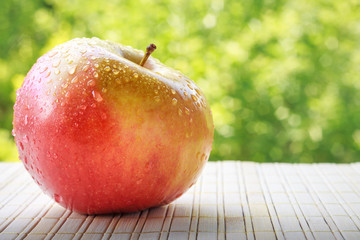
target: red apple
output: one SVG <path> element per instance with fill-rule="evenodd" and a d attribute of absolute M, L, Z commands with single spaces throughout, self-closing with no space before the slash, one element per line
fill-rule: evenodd
<path fill-rule="evenodd" d="M 20 158 L 28 171 L 41 188 L 57 202 L 68 209 L 87 214 L 95 214 L 136 211 L 169 203 L 181 195 L 194 184 L 208 159 L 213 139 L 214 128 L 210 108 L 202 92 L 191 80 L 179 72 L 167 67 L 151 56 L 143 66 L 139 65 L 144 53 L 126 46 L 95 38 L 89 39 L 84 38 L 69 41 L 56 47 L 38 59 L 27 75 L 21 87 L 18 91 L 14 111 L 13 131 Z"/>

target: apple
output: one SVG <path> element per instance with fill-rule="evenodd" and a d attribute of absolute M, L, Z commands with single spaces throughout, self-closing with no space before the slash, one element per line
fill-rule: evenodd
<path fill-rule="evenodd" d="M 195 83 L 181 73 L 164 65 L 150 55 L 155 46 L 149 46 L 147 53 L 119 44 L 94 38 L 74 39 L 57 46 L 39 58 L 28 73 L 21 87 L 17 92 L 14 108 L 13 132 L 19 155 L 25 167 L 44 192 L 61 205 L 71 210 L 85 214 L 98 214 L 137 211 L 167 204 L 180 196 L 195 183 L 209 157 L 213 140 L 214 128 L 211 111 L 204 95 Z"/>

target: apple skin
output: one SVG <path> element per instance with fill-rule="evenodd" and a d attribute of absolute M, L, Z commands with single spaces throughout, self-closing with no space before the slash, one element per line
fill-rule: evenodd
<path fill-rule="evenodd" d="M 214 128 L 211 111 L 203 93 L 191 80 L 179 72 L 167 67 L 151 56 L 143 67 L 138 65 L 144 53 L 126 46 L 94 38 L 81 38 L 72 40 L 57 46 L 38 59 L 29 72 L 17 94 L 14 110 L 13 131 L 20 158 L 28 171 L 44 192 L 65 208 L 84 214 L 100 214 L 120 212 L 132 212 L 167 204 L 179 197 L 195 183 L 209 157 L 213 140 Z"/>

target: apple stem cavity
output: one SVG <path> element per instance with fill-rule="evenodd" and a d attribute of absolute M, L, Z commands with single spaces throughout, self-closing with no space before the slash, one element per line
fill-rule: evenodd
<path fill-rule="evenodd" d="M 146 52 L 141 61 L 139 65 L 141 66 L 145 66 L 144 65 L 149 57 L 152 53 L 153 52 L 155 51 L 156 47 L 156 45 L 152 43 L 146 48 Z"/>

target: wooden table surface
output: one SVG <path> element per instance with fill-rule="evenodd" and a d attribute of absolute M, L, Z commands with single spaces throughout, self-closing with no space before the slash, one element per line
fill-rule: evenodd
<path fill-rule="evenodd" d="M 209 162 L 197 184 L 176 201 L 166 206 L 129 214 L 118 214 L 101 216 L 81 215 L 65 210 L 41 192 L 20 163 L 0 163 L 0 239 L 170 239 L 339 239 L 360 239 L 360 163 L 348 164 L 282 164 L 225 161 L 221 162 Z"/>

